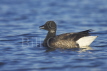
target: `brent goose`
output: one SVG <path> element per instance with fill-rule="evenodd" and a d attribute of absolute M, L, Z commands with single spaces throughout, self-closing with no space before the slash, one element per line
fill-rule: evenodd
<path fill-rule="evenodd" d="M 54 48 L 81 48 L 87 46 L 88 46 L 98 37 L 96 36 L 90 36 L 89 32 L 93 31 L 91 30 L 86 30 L 81 32 L 73 33 L 66 33 L 58 35 L 56 35 L 56 31 L 57 27 L 55 22 L 53 21 L 47 21 L 44 25 L 40 26 L 40 29 L 43 29 L 48 31 L 47 35 L 43 42 L 43 46 L 45 47 Z"/>

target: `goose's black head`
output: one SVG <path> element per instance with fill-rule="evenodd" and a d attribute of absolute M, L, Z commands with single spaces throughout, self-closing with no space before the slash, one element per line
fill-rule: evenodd
<path fill-rule="evenodd" d="M 56 27 L 57 29 L 56 24 L 54 21 L 47 21 L 44 25 L 40 26 L 40 29 L 42 29 L 46 30 L 50 32 L 56 32 Z"/>

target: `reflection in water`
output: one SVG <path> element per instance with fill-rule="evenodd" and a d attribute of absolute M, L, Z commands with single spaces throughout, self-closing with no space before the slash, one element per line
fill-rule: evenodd
<path fill-rule="evenodd" d="M 77 48 L 65 49 L 55 48 L 57 49 L 53 48 L 46 48 L 48 49 L 44 52 L 49 52 L 57 50 L 64 51 L 69 50 L 70 51 L 83 52 L 84 52 L 88 50 L 93 50 L 91 47 L 87 46 L 85 47 Z"/>
<path fill-rule="evenodd" d="M 87 46 L 85 47 L 81 47 L 79 51 L 77 52 L 84 52 L 88 50 L 93 50 L 91 47 Z"/>
<path fill-rule="evenodd" d="M 44 52 L 50 52 L 56 50 L 53 48 L 46 48 L 48 49 Z"/>

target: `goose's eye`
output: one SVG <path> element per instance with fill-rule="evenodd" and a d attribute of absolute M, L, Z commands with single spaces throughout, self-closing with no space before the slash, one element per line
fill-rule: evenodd
<path fill-rule="evenodd" d="M 48 28 L 55 28 L 55 24 L 53 22 L 49 22 L 48 24 Z"/>
<path fill-rule="evenodd" d="M 52 26 L 52 22 L 50 22 L 49 25 L 50 28 L 55 28 Z"/>

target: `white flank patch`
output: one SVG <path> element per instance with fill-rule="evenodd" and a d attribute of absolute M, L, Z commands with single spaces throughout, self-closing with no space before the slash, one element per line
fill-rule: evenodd
<path fill-rule="evenodd" d="M 85 36 L 87 37 L 83 37 L 76 41 L 76 43 L 78 43 L 80 47 L 81 48 L 85 46 L 89 46 L 97 37 L 98 36 Z"/>

